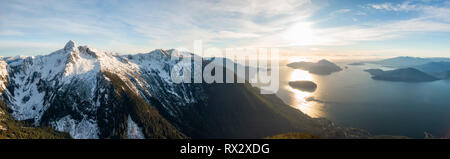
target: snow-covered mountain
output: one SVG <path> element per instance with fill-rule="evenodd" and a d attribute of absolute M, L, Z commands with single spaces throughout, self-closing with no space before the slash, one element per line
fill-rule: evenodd
<path fill-rule="evenodd" d="M 99 129 L 97 112 L 104 107 L 107 111 L 111 105 L 109 98 L 114 98 L 109 78 L 102 73 L 108 72 L 118 76 L 134 93 L 141 95 L 145 100 L 158 99 L 170 114 L 175 114 L 177 110 L 171 110 L 178 104 L 196 101 L 190 94 L 183 94 L 185 88 L 171 85 L 167 69 L 176 62 L 168 58 L 175 50 L 156 50 L 148 54 L 132 55 L 125 57 L 99 51 L 87 46 L 77 46 L 73 41 L 69 41 L 64 48 L 45 56 L 21 57 L 6 58 L 6 63 L 2 62 L 1 68 L 5 68 L 7 62 L 7 71 L 2 71 L 2 75 L 8 75 L 8 89 L 4 91 L 4 100 L 12 111 L 12 115 L 19 120 L 31 120 L 37 125 L 47 124 L 53 126 L 56 130 L 69 132 L 74 138 L 98 138 Z M 50 114 L 50 111 L 58 111 L 58 114 Z"/>
<path fill-rule="evenodd" d="M 87 46 L 77 46 L 73 41 L 69 41 L 64 48 L 45 56 L 15 57 L 7 57 L 0 60 L 0 91 L 2 99 L 9 109 L 10 113 L 15 119 L 28 121 L 37 126 L 50 126 L 59 131 L 68 132 L 74 138 L 212 138 L 216 137 L 247 138 L 258 138 L 286 132 L 299 131 L 316 134 L 325 137 L 370 137 L 364 130 L 337 127 L 327 120 L 321 119 L 312 119 L 299 111 L 286 105 L 274 95 L 261 95 L 248 84 L 197 84 L 191 83 L 175 84 L 170 77 L 170 70 L 180 61 L 171 57 L 195 56 L 191 53 L 175 50 L 155 50 L 149 53 L 132 55 L 118 55 L 97 50 Z"/>

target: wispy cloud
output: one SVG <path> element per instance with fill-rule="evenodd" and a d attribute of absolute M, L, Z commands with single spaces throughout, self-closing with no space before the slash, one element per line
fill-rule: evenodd
<path fill-rule="evenodd" d="M 311 3 L 311 0 L 275 0 L 271 1 L 251 0 L 229 1 L 211 1 L 206 0 L 194 2 L 194 5 L 199 7 L 203 9 L 212 10 L 230 13 L 236 13 L 243 14 L 249 16 L 274 16 L 282 14 L 291 14 L 297 11 L 298 8 Z"/>
<path fill-rule="evenodd" d="M 407 11 L 416 10 L 418 7 L 410 2 L 411 1 L 406 1 L 404 2 L 399 4 L 395 4 L 395 5 L 389 2 L 385 3 L 377 4 L 369 4 L 369 6 L 375 9 L 381 10 L 394 11 Z"/>
<path fill-rule="evenodd" d="M 369 30 L 378 30 L 375 32 L 382 33 L 386 33 L 398 36 L 403 35 L 408 35 L 408 33 L 421 32 L 450 32 L 450 24 L 448 23 L 450 20 L 450 8 L 440 5 L 430 5 L 427 3 L 432 1 L 421 1 L 425 3 L 414 3 L 411 1 L 406 1 L 396 4 L 389 3 L 373 4 L 367 5 L 375 9 L 380 10 L 399 12 L 408 12 L 413 11 L 418 15 L 405 20 L 397 20 L 393 22 L 388 22 L 384 24 L 381 24 Z M 391 37 L 389 36 L 385 36 L 381 34 L 384 37 Z"/>
<path fill-rule="evenodd" d="M 341 14 L 351 12 L 351 9 L 342 9 L 332 12 L 332 14 Z"/>

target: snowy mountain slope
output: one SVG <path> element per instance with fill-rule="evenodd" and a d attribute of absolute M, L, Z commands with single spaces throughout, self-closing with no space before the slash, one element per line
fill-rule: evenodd
<path fill-rule="evenodd" d="M 82 98 L 88 101 L 93 99 L 93 95 L 96 89 L 96 76 L 100 69 L 99 64 L 95 59 L 91 53 L 88 47 L 76 47 L 74 43 L 70 40 L 63 49 L 57 51 L 45 56 L 26 57 L 15 58 L 7 61 L 8 63 L 9 81 L 7 89 L 4 94 L 5 101 L 11 110 L 14 117 L 19 120 L 32 120 L 36 125 L 40 125 L 41 118 L 48 108 L 52 106 L 53 102 L 58 95 L 71 85 L 75 85 L 78 98 Z M 95 124 L 88 119 L 84 119 L 79 122 L 73 122 L 73 127 L 77 127 L 80 125 L 95 127 Z M 57 129 L 61 131 L 61 126 L 64 121 L 70 121 L 70 115 L 57 121 L 58 125 Z M 74 102 L 72 106 L 76 109 L 78 103 Z M 76 133 L 71 132 L 71 136 L 78 137 Z M 82 134 L 88 136 L 92 136 L 92 134 Z M 84 131 L 81 133 L 89 133 L 89 131 Z"/>
<path fill-rule="evenodd" d="M 7 65 L 5 61 L 1 60 L 0 61 L 0 95 L 1 95 L 3 91 L 6 87 L 7 78 L 8 74 L 7 69 Z"/>
<path fill-rule="evenodd" d="M 172 60 L 170 56 L 177 56 L 179 57 L 188 56 L 189 53 L 185 52 L 179 52 L 176 50 L 156 50 L 146 54 L 140 54 L 127 56 L 128 62 L 138 65 L 139 69 L 134 82 L 136 87 L 140 90 L 141 95 L 149 102 L 155 100 L 161 105 L 165 112 L 175 117 L 181 113 L 180 111 L 187 105 L 193 104 L 202 100 L 202 89 L 192 84 L 174 84 L 170 78 L 170 71 L 179 60 Z"/>
<path fill-rule="evenodd" d="M 168 71 L 169 66 L 177 63 L 168 58 L 171 54 L 175 54 L 173 50 L 166 51 L 157 50 L 147 54 L 133 55 L 131 60 L 122 56 L 115 55 L 96 50 L 87 46 L 77 46 L 73 41 L 69 41 L 64 48 L 45 56 L 7 58 L 7 71 L 3 71 L 1 75 L 9 73 L 9 84 L 3 96 L 14 117 L 19 120 L 31 120 L 37 125 L 52 125 L 56 130 L 68 132 L 75 138 L 98 138 L 99 131 L 98 124 L 98 115 L 100 110 L 112 105 L 115 99 L 114 89 L 110 83 L 109 78 L 104 76 L 103 72 L 109 72 L 118 76 L 133 93 L 144 96 L 147 101 L 158 99 L 170 112 L 175 107 L 167 108 L 170 103 L 193 101 L 190 97 L 173 93 L 185 90 L 171 87 Z M 6 63 L 0 65 L 4 68 Z"/>

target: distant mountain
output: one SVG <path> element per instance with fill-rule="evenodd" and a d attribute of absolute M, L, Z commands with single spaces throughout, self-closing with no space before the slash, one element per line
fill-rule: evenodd
<path fill-rule="evenodd" d="M 293 81 L 289 82 L 289 85 L 293 88 L 298 89 L 304 91 L 310 92 L 314 92 L 316 90 L 317 86 L 318 85 L 311 81 Z"/>
<path fill-rule="evenodd" d="M 441 72 L 436 75 L 435 76 L 441 79 L 446 80 L 450 79 L 450 71 L 445 71 Z"/>
<path fill-rule="evenodd" d="M 378 61 L 370 62 L 371 63 L 378 64 L 387 67 L 401 68 L 412 67 L 426 64 L 432 62 L 450 62 L 450 58 L 427 58 L 411 57 L 405 56 L 407 57 L 398 57 L 386 59 Z"/>
<path fill-rule="evenodd" d="M 450 66 L 450 62 L 431 62 L 426 64 L 413 67 L 415 68 L 422 71 L 439 78 L 442 79 L 449 79 Z"/>
<path fill-rule="evenodd" d="M 432 72 L 436 73 L 439 72 L 450 71 L 450 62 L 432 62 L 422 65 L 417 66 L 413 67 L 416 68 L 422 71 L 427 72 Z"/>
<path fill-rule="evenodd" d="M 402 68 L 404 69 L 399 69 L 388 71 L 384 71 L 380 69 L 369 69 L 364 71 L 371 73 L 373 79 L 377 80 L 392 81 L 413 82 L 425 82 L 439 80 L 439 79 L 421 71 L 414 68 Z"/>
<path fill-rule="evenodd" d="M 52 135 L 55 130 L 68 133 L 72 138 L 147 138 L 151 139 L 208 138 L 260 138 L 290 132 L 300 132 L 317 135 L 323 138 L 370 138 L 370 134 L 363 130 L 336 126 L 328 120 L 311 118 L 300 111 L 286 104 L 275 95 L 261 95 L 259 89 L 253 87 L 248 83 L 237 83 L 229 84 L 215 83 L 211 84 L 201 83 L 187 83 L 175 84 L 170 77 L 170 71 L 180 61 L 170 57 L 196 56 L 191 53 L 177 50 L 155 50 L 148 53 L 132 55 L 120 55 L 103 52 L 87 46 L 77 46 L 73 41 L 69 41 L 64 48 L 56 51 L 48 55 L 28 57 L 21 56 L 4 58 L 0 60 L 0 71 L 1 99 L 5 105 L 0 111 L 8 113 L 14 121 L 23 122 L 35 127 L 53 128 L 48 130 Z M 317 65 L 334 66 L 325 60 Z M 201 67 L 212 62 L 205 59 Z"/>
<path fill-rule="evenodd" d="M 342 69 L 340 67 L 333 63 L 327 60 L 324 59 L 317 62 L 318 63 L 306 62 L 296 62 L 286 65 L 295 69 L 301 69 L 309 71 L 310 73 L 322 75 L 328 75 L 333 73 L 336 72 L 342 71 Z"/>
<path fill-rule="evenodd" d="M 393 81 L 418 82 L 431 81 L 443 79 L 450 79 L 449 73 L 450 71 L 450 58 L 429 58 L 407 57 L 397 57 L 379 61 L 371 62 L 370 63 L 378 64 L 387 67 L 400 68 L 392 71 L 384 71 L 376 69 L 365 70 L 373 75 L 373 79 Z"/>

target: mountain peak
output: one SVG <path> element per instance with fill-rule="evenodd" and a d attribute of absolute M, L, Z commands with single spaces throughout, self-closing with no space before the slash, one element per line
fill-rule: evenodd
<path fill-rule="evenodd" d="M 64 48 L 65 51 L 67 52 L 74 51 L 76 47 L 76 45 L 74 41 L 70 40 L 66 43 L 66 44 Z"/>
<path fill-rule="evenodd" d="M 323 59 L 317 62 L 318 63 L 323 63 L 330 64 L 331 62 L 325 59 Z"/>
<path fill-rule="evenodd" d="M 87 55 L 93 58 L 98 58 L 104 55 L 104 53 L 87 45 L 81 46 L 77 46 L 75 42 L 71 40 L 69 40 L 64 47 L 64 52 L 66 53 L 71 55 L 69 56 L 77 56 L 74 58 L 78 58 L 82 55 Z"/>

